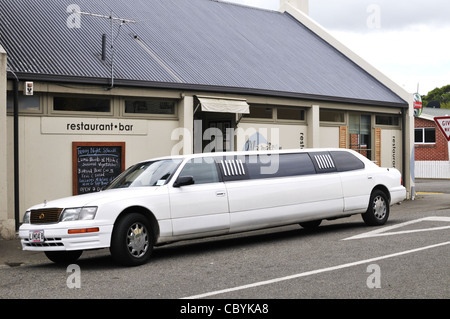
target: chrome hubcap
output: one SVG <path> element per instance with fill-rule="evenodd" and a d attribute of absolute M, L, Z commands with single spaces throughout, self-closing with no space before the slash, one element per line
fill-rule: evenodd
<path fill-rule="evenodd" d="M 149 236 L 148 232 L 146 228 L 142 223 L 136 222 L 130 227 L 127 233 L 127 237 L 126 239 L 127 243 L 127 247 L 130 254 L 137 258 L 141 257 L 145 254 L 149 247 Z"/>
<path fill-rule="evenodd" d="M 381 219 L 380 220 L 384 218 L 386 214 L 387 208 L 385 200 L 380 196 L 378 196 L 374 198 L 373 205 L 373 209 L 374 215 L 377 219 Z"/>

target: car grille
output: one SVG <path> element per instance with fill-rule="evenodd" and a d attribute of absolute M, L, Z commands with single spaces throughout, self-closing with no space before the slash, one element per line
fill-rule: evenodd
<path fill-rule="evenodd" d="M 33 224 L 53 223 L 57 223 L 59 220 L 60 214 L 62 213 L 63 209 L 57 208 L 48 208 L 50 209 L 45 209 L 31 210 L 30 215 L 30 223 Z"/>
<path fill-rule="evenodd" d="M 45 242 L 30 242 L 29 239 L 24 239 L 23 244 L 25 245 L 23 246 L 34 247 L 61 247 L 65 245 L 61 242 L 61 238 L 45 238 Z"/>

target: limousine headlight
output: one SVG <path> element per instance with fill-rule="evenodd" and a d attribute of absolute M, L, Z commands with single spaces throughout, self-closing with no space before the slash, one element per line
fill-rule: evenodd
<path fill-rule="evenodd" d="M 86 220 L 90 220 L 94 219 L 95 215 L 96 215 L 97 207 L 79 207 L 75 208 L 70 208 L 64 209 L 63 213 L 61 215 L 60 220 L 61 222 L 65 221 Z"/>
<path fill-rule="evenodd" d="M 30 216 L 31 212 L 30 211 L 26 211 L 23 217 L 23 222 L 21 223 L 25 224 L 29 224 L 30 222 Z"/>

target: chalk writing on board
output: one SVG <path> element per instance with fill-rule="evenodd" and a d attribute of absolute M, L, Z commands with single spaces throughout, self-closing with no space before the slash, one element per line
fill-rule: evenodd
<path fill-rule="evenodd" d="M 82 142 L 74 144 L 74 164 L 76 165 L 74 175 L 75 182 L 74 191 L 75 194 L 82 194 L 100 191 L 107 185 L 117 176 L 123 171 L 123 156 L 124 146 L 119 143 L 121 145 L 92 145 L 101 143 L 85 143 L 85 146 Z"/>

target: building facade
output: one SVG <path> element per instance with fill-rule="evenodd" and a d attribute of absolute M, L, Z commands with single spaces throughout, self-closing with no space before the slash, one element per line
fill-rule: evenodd
<path fill-rule="evenodd" d="M 450 110 L 444 109 L 424 108 L 420 116 L 415 118 L 415 177 L 420 178 L 443 178 L 450 179 L 450 161 L 449 156 L 450 144 L 444 135 L 438 127 L 434 120 L 435 117 L 446 117 L 450 116 Z"/>
<path fill-rule="evenodd" d="M 279 13 L 209 0 L 183 1 L 151 1 L 153 18 L 168 14 L 149 29 L 140 25 L 135 29 L 114 25 L 117 43 L 115 60 L 104 60 L 100 43 L 77 44 L 74 55 L 65 52 L 67 59 L 59 59 L 58 47 L 43 29 L 41 42 L 49 41 L 53 47 L 49 61 L 37 53 L 32 40 L 20 35 L 21 44 L 4 35 L 0 40 L 5 50 L 0 51 L 0 128 L 4 131 L 1 135 L 0 187 L 1 191 L 0 224 L 2 237 L 11 237 L 26 208 L 43 201 L 98 190 L 112 177 L 108 174 L 125 168 L 138 161 L 164 155 L 229 150 L 284 149 L 330 147 L 351 148 L 361 153 L 381 166 L 394 167 L 401 171 L 410 197 L 413 184 L 410 172 L 413 148 L 413 123 L 412 96 L 337 41 L 290 1 L 282 1 Z M 61 27 L 61 36 L 73 36 L 72 42 L 81 42 L 93 30 L 101 31 L 108 27 L 102 21 L 76 15 L 77 11 L 58 12 L 69 22 L 76 24 L 81 18 L 81 29 Z M 150 41 L 146 36 L 170 21 L 171 16 L 179 20 L 170 26 L 180 28 L 179 21 L 183 21 L 180 33 L 187 29 L 191 39 L 187 40 L 160 29 Z M 206 25 L 221 24 L 218 30 L 205 30 L 204 26 L 186 18 L 195 13 Z M 116 1 L 114 11 L 127 16 L 134 14 L 129 7 Z M 97 2 L 80 1 L 80 6 L 95 12 L 103 10 Z M 271 22 L 263 39 L 258 31 L 267 21 Z M 207 17 L 217 12 L 216 22 L 208 24 Z M 16 1 L 8 2 L 6 9 L 21 5 Z M 18 205 L 15 201 L 17 192 L 13 186 L 16 181 L 19 187 Z M 14 161 L 14 146 L 18 143 L 18 160 Z M 3 25 L 2 34 L 13 31 Z M 28 54 L 19 50 L 21 46 L 29 48 Z M 224 40 L 217 44 L 215 33 Z M 44 20 L 47 11 L 43 7 L 41 14 Z M 18 108 L 18 118 L 14 113 L 15 104 Z M 14 85 L 17 76 L 18 82 L 17 91 Z M 208 45 L 197 50 L 206 41 Z M 55 1 L 46 1 L 57 6 Z"/>

